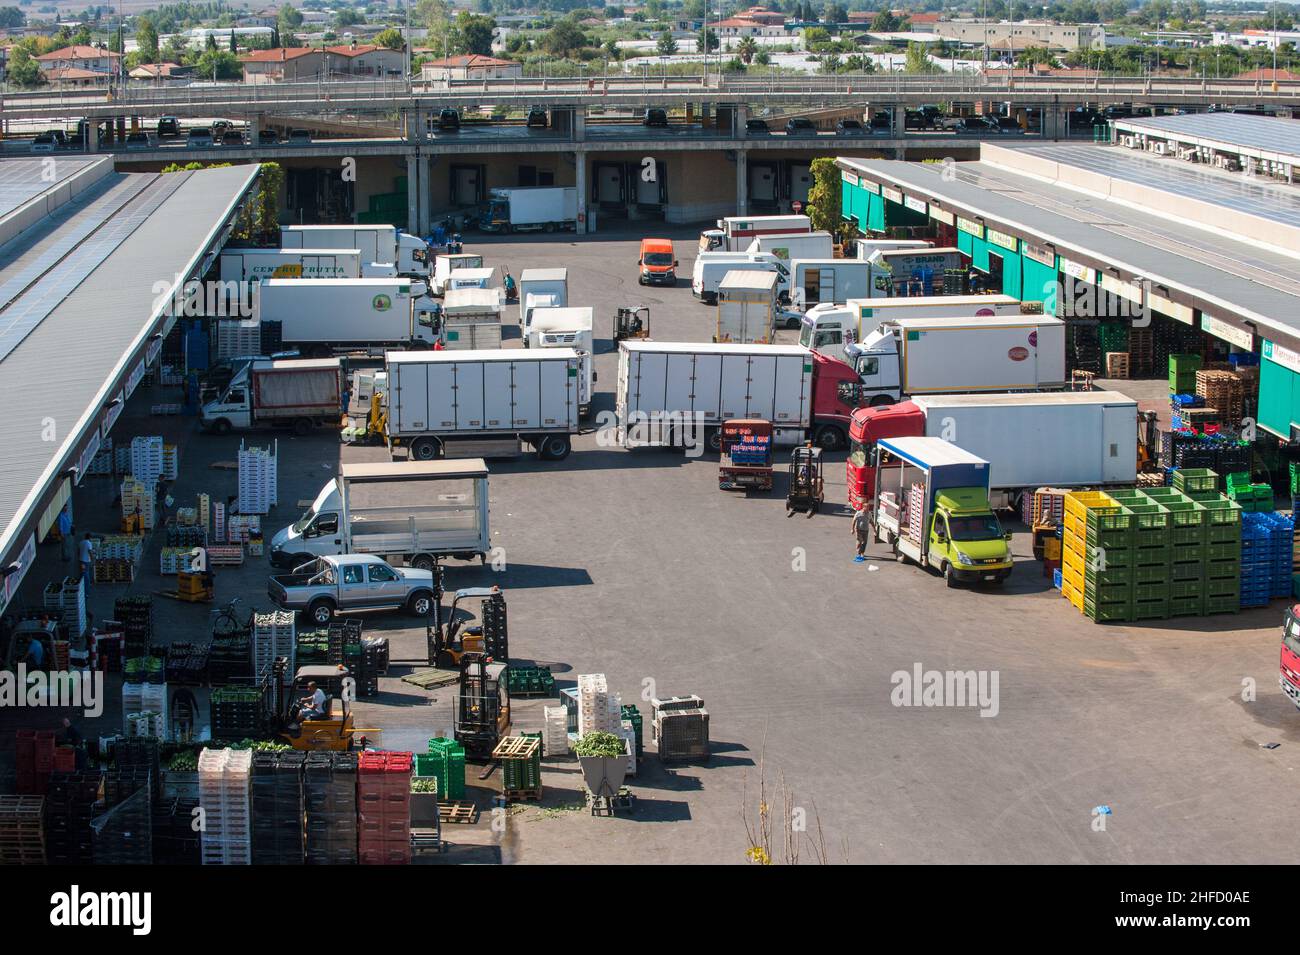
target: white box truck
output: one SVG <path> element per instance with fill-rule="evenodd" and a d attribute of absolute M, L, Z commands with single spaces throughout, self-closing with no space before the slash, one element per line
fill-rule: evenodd
<path fill-rule="evenodd" d="M 579 395 L 579 416 L 585 418 L 589 415 L 596 374 L 594 368 L 594 353 L 593 308 L 589 307 L 540 308 L 534 312 L 528 335 L 524 340 L 525 348 L 571 348 L 583 356 Z"/>
<path fill-rule="evenodd" d="M 718 294 L 717 322 L 713 338 L 714 342 L 743 344 L 760 343 L 771 343 L 775 329 L 777 275 L 773 272 L 738 269 L 728 272 L 720 284 Z"/>
<path fill-rule="evenodd" d="M 476 269 L 484 267 L 482 255 L 466 253 L 435 254 L 433 271 L 431 282 L 431 291 L 434 296 L 442 296 L 445 292 L 447 283 L 452 272 L 462 269 Z"/>
<path fill-rule="evenodd" d="M 305 356 L 324 357 L 339 349 L 410 347 L 431 347 L 438 338 L 439 304 L 427 296 L 425 284 L 407 279 L 327 279 L 312 281 L 273 279 L 256 285 L 255 309 L 260 322 L 280 321 L 284 348 L 297 347 Z"/>
<path fill-rule="evenodd" d="M 811 221 L 806 215 L 781 215 L 783 216 L 729 217 L 718 220 L 716 228 L 700 232 L 699 253 L 715 251 L 743 251 L 756 236 L 811 232 Z"/>
<path fill-rule="evenodd" d="M 577 193 L 574 187 L 511 187 L 492 189 L 479 224 L 484 231 L 497 232 L 576 230 L 577 222 Z"/>
<path fill-rule="evenodd" d="M 751 253 L 772 253 L 788 267 L 791 260 L 799 258 L 813 258 L 828 259 L 833 257 L 833 240 L 830 234 L 825 232 L 808 232 L 757 236 L 745 250 Z"/>
<path fill-rule="evenodd" d="M 1019 316 L 904 318 L 884 322 L 859 345 L 846 346 L 846 359 L 862 380 L 863 399 L 874 404 L 899 400 L 905 395 L 953 392 L 1002 392 L 1062 388 L 1065 382 L 1065 345 L 1064 322 L 1051 316 Z"/>
<path fill-rule="evenodd" d="M 478 289 L 485 290 L 490 288 L 495 272 L 494 268 L 487 267 L 458 269 L 448 276 L 444 292 L 462 289 Z"/>
<path fill-rule="evenodd" d="M 1027 305 L 1009 295 L 974 295 L 970 296 L 922 296 L 876 299 L 851 299 L 844 305 L 822 303 L 807 310 L 800 323 L 800 344 L 832 357 L 843 359 L 847 345 L 861 341 L 883 322 L 893 318 L 933 316 L 972 316 L 979 317 L 1041 312 L 1041 307 L 1036 304 Z"/>
<path fill-rule="evenodd" d="M 360 250 L 363 268 L 370 263 L 394 264 L 398 275 L 428 280 L 431 265 L 428 246 L 423 239 L 400 231 L 393 225 L 306 225 L 302 226 L 281 226 L 281 247 L 313 249 L 330 248 Z"/>
<path fill-rule="evenodd" d="M 442 336 L 445 348 L 456 350 L 479 350 L 501 348 L 501 289 L 471 287 L 448 290 L 443 302 L 442 313 Z"/>
<path fill-rule="evenodd" d="M 963 253 L 955 247 L 876 250 L 868 260 L 870 271 L 868 297 L 885 298 L 909 295 L 920 296 L 933 294 L 935 288 L 942 289 L 944 270 L 963 268 L 966 261 Z"/>
<path fill-rule="evenodd" d="M 694 261 L 692 271 L 692 295 L 706 304 L 715 304 L 718 300 L 718 288 L 722 280 L 729 271 L 740 269 L 771 271 L 777 274 L 777 292 L 779 301 L 789 298 L 790 282 L 790 272 L 786 265 L 772 253 L 749 253 L 711 252 L 699 254 Z"/>
<path fill-rule="evenodd" d="M 1019 494 L 1041 486 L 1093 488 L 1135 484 L 1137 464 L 1137 402 L 1116 391 L 1042 393 L 931 395 L 917 396 L 911 401 L 925 416 L 925 436 L 945 437 L 991 464 L 990 485 L 994 507 L 1014 505 Z"/>
<path fill-rule="evenodd" d="M 340 363 L 337 358 L 308 360 L 280 360 L 258 359 L 245 363 L 234 375 L 220 397 L 206 403 L 200 408 L 199 421 L 202 430 L 216 434 L 261 428 L 291 428 L 297 435 L 305 435 L 318 426 L 339 424 L 342 412 L 340 393 Z"/>
<path fill-rule="evenodd" d="M 798 346 L 682 343 L 625 340 L 621 342 L 616 390 L 617 441 L 624 447 L 663 445 L 692 446 L 700 442 L 712 450 L 718 450 L 720 424 L 736 418 L 761 418 L 774 424 L 774 443 L 789 445 L 805 440 L 813 418 L 814 360 L 810 352 Z"/>
<path fill-rule="evenodd" d="M 579 430 L 580 379 L 582 356 L 570 348 L 469 351 L 389 352 L 387 359 L 390 446 L 407 446 L 411 460 L 473 456 L 488 457 L 518 455 L 522 442 L 532 446 L 542 460 L 563 460 L 571 451 L 571 437 Z"/>
<path fill-rule="evenodd" d="M 568 303 L 567 268 L 532 268 L 523 270 L 518 283 L 519 317 L 522 335 L 526 339 L 533 309 L 566 307 Z"/>
<path fill-rule="evenodd" d="M 801 311 L 822 303 L 845 303 L 851 298 L 865 297 L 870 294 L 870 263 L 855 259 L 813 258 L 799 258 L 790 261 L 790 299 L 792 307 Z"/>
<path fill-rule="evenodd" d="M 396 267 L 388 264 L 372 263 L 362 266 L 360 250 L 316 249 L 227 248 L 222 251 L 220 258 L 220 277 L 223 282 L 251 282 L 277 278 L 314 279 L 376 277 L 396 277 Z"/>
<path fill-rule="evenodd" d="M 924 240 L 905 240 L 877 239 L 871 240 L 861 239 L 856 242 L 855 247 L 856 258 L 863 261 L 868 261 L 877 250 L 912 249 L 932 247 L 934 243 Z"/>
<path fill-rule="evenodd" d="M 447 557 L 484 559 L 490 549 L 488 470 L 481 458 L 455 462 L 342 463 L 338 477 L 324 485 L 309 508 L 298 520 L 276 533 L 270 542 L 269 557 L 274 566 L 297 567 L 317 557 L 350 554 L 380 555 L 390 564 L 404 563 L 418 569 L 431 570 L 437 560 Z M 385 581 L 371 581 L 371 585 L 385 586 Z"/>

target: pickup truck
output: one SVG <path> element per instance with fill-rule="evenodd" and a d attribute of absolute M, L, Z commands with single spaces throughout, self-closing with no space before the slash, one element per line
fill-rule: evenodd
<path fill-rule="evenodd" d="M 381 558 L 373 555 L 348 554 L 335 556 L 323 556 L 298 567 L 288 574 L 271 576 L 268 587 L 269 598 L 281 609 L 299 611 L 318 626 L 327 626 L 338 612 L 403 608 L 416 617 L 427 617 L 430 613 L 434 596 L 433 571 L 410 568 L 394 568 Z"/>

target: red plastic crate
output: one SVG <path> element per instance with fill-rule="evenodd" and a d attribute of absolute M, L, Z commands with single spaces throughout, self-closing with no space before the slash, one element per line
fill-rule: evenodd
<path fill-rule="evenodd" d="M 74 748 L 70 746 L 61 746 L 55 749 L 53 765 L 54 767 L 54 772 L 74 772 L 76 768 L 76 752 Z"/>
<path fill-rule="evenodd" d="M 364 865 L 405 865 L 410 864 L 411 856 L 409 844 L 404 847 L 364 848 L 359 851 L 360 863 Z"/>

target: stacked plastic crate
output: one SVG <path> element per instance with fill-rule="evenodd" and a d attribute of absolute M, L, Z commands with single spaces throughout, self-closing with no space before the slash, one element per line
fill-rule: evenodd
<path fill-rule="evenodd" d="M 92 820 L 93 856 L 97 865 L 150 865 L 153 859 L 151 802 L 148 773 L 136 770 L 118 771 L 106 773 L 104 780 L 104 812 Z"/>
<path fill-rule="evenodd" d="M 542 792 L 541 769 L 542 741 L 539 734 L 524 734 L 519 736 L 507 736 L 498 741 L 492 755 L 501 765 L 503 773 L 502 783 L 503 793 L 509 798 L 538 798 Z"/>
<path fill-rule="evenodd" d="M 1241 574 L 1240 607 L 1265 606 L 1272 598 L 1291 596 L 1292 559 L 1294 530 L 1294 516 L 1272 513 L 1244 512 L 1241 516 Z"/>
<path fill-rule="evenodd" d="M 126 737 L 148 737 L 167 740 L 169 731 L 168 694 L 166 685 L 161 682 L 154 682 L 129 680 L 124 682 L 122 688 L 123 732 Z M 162 673 L 158 671 L 157 676 L 161 679 Z"/>
<path fill-rule="evenodd" d="M 269 673 L 276 658 L 285 657 L 288 662 L 287 670 L 290 675 L 296 672 L 296 648 L 297 644 L 295 614 L 287 611 L 273 611 L 265 613 L 255 613 L 253 617 L 252 648 L 254 675 L 258 679 Z"/>
<path fill-rule="evenodd" d="M 1205 571 L 1201 614 L 1235 612 L 1240 609 L 1241 562 L 1241 506 L 1219 492 L 1219 475 L 1211 469 L 1178 469 L 1173 472 L 1173 487 L 1205 509 L 1203 531 Z"/>
<path fill-rule="evenodd" d="M 707 760 L 710 755 L 709 728 L 709 715 L 700 697 L 694 695 L 662 699 L 652 699 L 652 735 L 657 744 L 658 755 L 661 761 L 682 760 Z"/>
<path fill-rule="evenodd" d="M 1132 619 L 1134 594 L 1133 573 L 1135 562 L 1132 528 L 1132 515 L 1113 498 L 1104 492 L 1080 491 L 1066 495 L 1062 554 L 1062 594 L 1078 609 L 1096 621 L 1122 621 Z"/>
<path fill-rule="evenodd" d="M 266 514 L 277 502 L 277 446 L 262 448 L 246 446 L 241 442 L 238 458 L 238 506 L 241 514 Z"/>
<path fill-rule="evenodd" d="M 1168 354 L 1167 366 L 1170 392 L 1177 394 L 1192 393 L 1196 391 L 1197 373 L 1201 368 L 1202 360 L 1199 354 Z"/>
<path fill-rule="evenodd" d="M 255 752 L 252 761 L 251 802 L 253 829 L 251 864 L 302 865 L 305 857 L 304 818 L 304 768 L 307 754 L 298 750 Z"/>
<path fill-rule="evenodd" d="M 1251 483 L 1249 472 L 1229 472 L 1226 477 L 1226 490 L 1228 498 L 1240 504 L 1244 512 L 1272 512 L 1274 508 L 1274 496 L 1272 486 L 1266 483 Z"/>
<path fill-rule="evenodd" d="M 305 762 L 304 785 L 306 824 L 306 860 L 308 864 L 352 865 L 356 863 L 358 847 L 357 828 L 357 754 L 349 752 L 314 752 L 308 754 Z"/>
<path fill-rule="evenodd" d="M 86 614 L 84 584 L 84 577 L 78 576 L 51 582 L 44 591 L 44 607 L 64 625 L 70 637 L 75 638 L 83 634 L 86 628 Z"/>
<path fill-rule="evenodd" d="M 166 465 L 164 458 L 164 444 L 162 436 L 137 436 L 132 439 L 129 451 L 130 457 L 130 474 L 138 481 L 152 488 L 164 473 Z"/>
<path fill-rule="evenodd" d="M 149 776 L 151 790 L 151 798 L 155 800 L 161 797 L 162 787 L 162 777 L 160 755 L 160 744 L 157 738 L 137 738 L 119 739 L 114 742 L 113 751 L 115 764 L 120 771 L 132 770 Z"/>
<path fill-rule="evenodd" d="M 125 477 L 120 487 L 121 503 L 121 512 L 124 519 L 139 517 L 141 530 L 148 531 L 153 529 L 156 523 L 155 500 L 155 484 L 146 482 L 134 477 Z"/>
<path fill-rule="evenodd" d="M 436 777 L 439 796 L 451 800 L 463 799 L 465 792 L 465 753 L 463 745 L 454 739 L 436 737 L 429 740 L 427 754 L 422 754 L 416 757 L 418 761 L 415 774 L 422 777 Z"/>
<path fill-rule="evenodd" d="M 251 819 L 250 794 L 252 750 L 206 749 L 200 755 L 198 763 L 200 807 L 204 813 L 205 827 L 201 835 L 201 857 L 203 865 L 251 865 Z"/>
<path fill-rule="evenodd" d="M 15 736 L 16 793 L 20 795 L 41 795 L 47 792 L 51 775 L 55 770 L 55 739 L 53 730 L 18 729 Z"/>
<path fill-rule="evenodd" d="M 616 733 L 621 726 L 620 710 L 621 706 L 618 696 L 609 692 L 605 674 L 582 674 L 577 679 L 578 719 L 578 731 L 579 736 L 598 731 Z"/>
<path fill-rule="evenodd" d="M 360 864 L 377 865 L 409 864 L 411 856 L 410 837 L 410 782 L 413 765 L 412 753 L 406 752 L 367 752 L 359 755 L 357 783 L 358 831 L 358 852 Z"/>
<path fill-rule="evenodd" d="M 47 863 L 51 865 L 84 865 L 93 863 L 93 840 L 91 826 L 101 780 L 99 772 L 72 772 L 51 774 L 44 807 L 44 822 Z"/>
<path fill-rule="evenodd" d="M 543 707 L 544 720 L 543 745 L 544 755 L 548 758 L 554 758 L 569 755 L 569 746 L 567 708 L 561 705 Z"/>

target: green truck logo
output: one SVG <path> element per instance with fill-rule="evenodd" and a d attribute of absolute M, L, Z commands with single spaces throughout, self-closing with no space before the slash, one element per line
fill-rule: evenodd
<path fill-rule="evenodd" d="M 372 307 L 375 311 L 382 312 L 389 310 L 392 306 L 392 301 L 389 295 L 383 294 L 377 294 L 372 301 Z"/>

